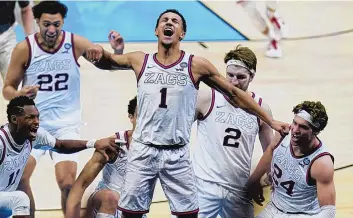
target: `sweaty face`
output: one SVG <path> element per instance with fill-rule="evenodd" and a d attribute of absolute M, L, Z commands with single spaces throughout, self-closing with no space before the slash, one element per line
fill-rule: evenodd
<path fill-rule="evenodd" d="M 295 116 L 291 125 L 291 144 L 297 146 L 304 145 L 304 146 L 308 144 L 314 136 L 313 133 L 312 129 L 310 126 L 309 122 L 298 116 Z"/>
<path fill-rule="evenodd" d="M 185 32 L 184 34 L 182 20 L 180 16 L 174 13 L 169 12 L 164 14 L 163 14 L 160 19 L 156 31 L 155 29 L 155 34 L 162 43 L 166 45 L 169 45 L 180 41 L 180 39 L 184 38 Z"/>
<path fill-rule="evenodd" d="M 50 48 L 54 47 L 58 39 L 62 29 L 63 23 L 63 19 L 61 15 L 62 14 L 49 14 L 43 13 L 39 21 L 37 19 L 37 22 L 40 28 L 40 33 L 43 39 L 44 39 L 44 43 Z"/>
<path fill-rule="evenodd" d="M 29 106 L 24 106 L 24 112 L 21 116 L 17 116 L 17 131 L 31 141 L 34 141 L 37 135 L 37 131 L 39 127 L 39 113 L 36 107 L 31 105 L 32 106 L 28 105 Z"/>
<path fill-rule="evenodd" d="M 248 88 L 249 84 L 252 80 L 253 77 L 251 76 L 249 71 L 246 69 L 242 67 L 233 65 L 229 65 L 226 70 L 227 72 L 226 77 L 228 81 L 238 88 L 243 89 L 241 90 L 246 91 Z"/>

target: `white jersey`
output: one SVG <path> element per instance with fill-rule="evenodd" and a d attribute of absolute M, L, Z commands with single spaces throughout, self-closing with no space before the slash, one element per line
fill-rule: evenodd
<path fill-rule="evenodd" d="M 105 188 L 116 191 L 116 192 L 120 193 L 122 190 L 127 161 L 127 155 L 129 148 L 129 144 L 128 131 L 120 131 L 115 133 L 118 139 L 122 139 L 127 142 L 127 144 L 121 147 L 124 151 L 125 152 L 120 153 L 118 158 L 114 161 L 116 162 L 106 164 L 103 169 L 103 177 L 101 181 L 99 183 L 97 187 L 98 190 Z"/>
<path fill-rule="evenodd" d="M 143 66 L 137 81 L 138 88 L 137 101 L 137 125 L 133 135 L 134 140 L 144 144 L 165 145 L 184 145 L 189 143 L 192 124 L 194 119 L 198 89 L 198 85 L 195 82 L 191 70 L 191 63 L 193 55 L 188 54 L 182 51 L 180 58 L 173 64 L 166 66 L 158 62 L 156 58 L 156 54 L 146 54 Z"/>
<path fill-rule="evenodd" d="M 37 136 L 35 142 L 32 143 L 27 139 L 23 145 L 16 144 L 9 131 L 8 124 L 0 128 L 0 187 L 0 191 L 15 191 L 18 185 L 21 178 L 32 149 L 32 144 L 43 145 L 53 147 L 55 146 L 56 139 L 47 132 L 43 128 L 39 128 L 37 132 Z"/>
<path fill-rule="evenodd" d="M 313 163 L 316 159 L 325 155 L 330 155 L 333 161 L 333 156 L 329 153 L 327 151 L 321 140 L 319 145 L 311 154 L 300 157 L 296 157 L 290 144 L 291 134 L 288 134 L 279 142 L 274 151 L 271 165 L 272 185 L 274 189 L 271 195 L 271 199 L 274 205 L 279 209 L 286 212 L 302 212 L 310 214 L 315 214 L 321 211 L 317 195 L 317 191 L 315 182 L 310 175 L 310 170 Z"/>
<path fill-rule="evenodd" d="M 80 84 L 80 78 L 79 65 L 76 60 L 74 52 L 73 34 L 69 32 L 63 31 L 63 35 L 62 40 L 56 51 L 52 52 L 44 51 L 38 43 L 36 34 L 29 35 L 26 39 L 30 50 L 30 58 L 27 65 L 23 81 L 23 86 L 28 85 L 41 85 L 35 99 L 36 106 L 40 113 L 40 125 L 48 131 L 52 133 L 58 129 L 65 127 L 78 125 L 81 121 Z"/>
<path fill-rule="evenodd" d="M 234 107 L 229 101 L 227 97 L 212 89 L 212 101 L 208 112 L 198 119 L 197 136 L 197 143 L 195 151 L 193 153 L 193 162 L 195 174 L 200 179 L 211 182 L 214 182 L 237 192 L 245 192 L 244 186 L 248 180 L 251 168 L 251 163 L 255 140 L 259 130 L 259 119 L 254 115 L 250 114 L 239 108 Z M 262 98 L 258 97 L 252 92 L 252 96 L 260 106 L 262 102 Z"/>

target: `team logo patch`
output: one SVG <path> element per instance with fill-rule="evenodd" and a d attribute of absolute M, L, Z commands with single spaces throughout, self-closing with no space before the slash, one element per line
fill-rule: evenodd
<path fill-rule="evenodd" d="M 180 67 L 182 68 L 186 68 L 188 66 L 186 62 L 182 62 L 181 64 L 180 62 Z"/>
<path fill-rule="evenodd" d="M 64 53 L 68 53 L 69 49 L 71 49 L 72 45 L 69 43 L 65 43 L 64 46 L 65 51 L 61 52 Z"/>
<path fill-rule="evenodd" d="M 299 162 L 299 163 L 302 167 L 306 166 L 310 164 L 310 160 L 308 158 L 304 158 L 304 160 Z"/>

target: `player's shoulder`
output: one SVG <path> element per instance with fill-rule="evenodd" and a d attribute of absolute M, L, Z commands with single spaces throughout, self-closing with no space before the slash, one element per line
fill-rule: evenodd
<path fill-rule="evenodd" d="M 326 152 L 319 154 L 317 157 L 312 160 L 312 165 L 310 171 L 311 177 L 314 179 L 318 181 L 322 181 L 323 182 L 332 180 L 334 172 L 334 169 L 333 156 L 327 152 Z"/>
<path fill-rule="evenodd" d="M 256 93 L 257 92 L 250 91 L 250 93 L 254 100 L 268 113 L 272 115 L 272 113 L 271 109 L 269 105 L 260 94 Z"/>

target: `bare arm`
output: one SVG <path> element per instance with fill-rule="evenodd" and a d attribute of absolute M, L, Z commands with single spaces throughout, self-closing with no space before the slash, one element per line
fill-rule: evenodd
<path fill-rule="evenodd" d="M 29 48 L 25 39 L 19 43 L 16 46 L 13 50 L 10 62 L 6 76 L 3 89 L 3 91 L 2 89 L 3 95 L 6 100 L 10 100 L 18 96 L 30 94 L 31 91 L 36 92 L 39 88 L 35 86 L 30 87 L 30 89 L 26 91 L 22 92 L 17 90 L 19 85 L 21 82 L 23 78 L 25 70 L 26 65 L 29 58 Z"/>
<path fill-rule="evenodd" d="M 101 153 L 97 151 L 95 151 L 92 157 L 87 163 L 81 172 L 79 176 L 73 185 L 73 186 L 69 194 L 66 204 L 66 213 L 65 217 L 68 218 L 75 218 L 80 217 L 81 200 L 85 191 L 90 184 L 92 183 L 99 173 L 103 168 L 106 163 L 105 159 Z"/>
<path fill-rule="evenodd" d="M 214 66 L 206 59 L 199 57 L 194 57 L 192 64 L 192 71 L 194 76 L 197 81 L 201 79 L 203 81 L 208 85 L 214 88 L 224 94 L 227 95 L 234 104 L 234 105 L 239 107 L 254 114 L 273 128 L 275 127 L 277 131 L 278 130 L 282 130 L 285 125 L 278 123 L 274 127 L 275 121 L 254 101 L 252 97 L 245 92 L 229 83 L 224 76 L 222 76 Z M 287 133 L 289 130 L 289 125 L 286 129 Z"/>
<path fill-rule="evenodd" d="M 32 6 L 30 4 L 25 7 L 21 8 L 21 14 L 23 26 L 24 30 L 26 34 L 26 35 L 30 35 L 30 34 L 34 33 L 34 19 L 32 11 Z"/>
<path fill-rule="evenodd" d="M 259 138 L 263 151 L 264 152 L 265 152 L 267 148 L 271 143 L 274 137 L 273 131 L 271 127 L 266 123 L 261 120 L 260 121 L 260 125 Z M 272 112 L 270 108 L 266 103 L 262 103 L 261 107 L 272 117 Z"/>

